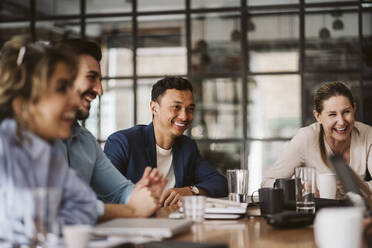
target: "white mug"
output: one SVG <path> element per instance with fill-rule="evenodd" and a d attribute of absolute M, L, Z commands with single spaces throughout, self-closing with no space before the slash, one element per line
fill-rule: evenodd
<path fill-rule="evenodd" d="M 361 246 L 362 234 L 362 222 L 363 220 L 362 209 L 357 207 L 340 207 L 338 208 L 324 208 L 318 211 L 314 223 L 314 234 L 316 243 L 319 248 L 330 248 L 334 247 L 341 248 L 358 248 Z"/>
<path fill-rule="evenodd" d="M 66 226 L 63 228 L 63 232 L 65 244 L 67 248 L 87 248 L 89 243 L 91 231 L 92 230 L 91 226 L 87 225 L 69 225 L 71 226 Z"/>
<path fill-rule="evenodd" d="M 337 189 L 336 184 L 336 175 L 332 173 L 324 173 L 322 174 L 318 174 L 317 179 L 317 183 L 320 196 L 320 198 L 336 199 L 336 193 Z"/>

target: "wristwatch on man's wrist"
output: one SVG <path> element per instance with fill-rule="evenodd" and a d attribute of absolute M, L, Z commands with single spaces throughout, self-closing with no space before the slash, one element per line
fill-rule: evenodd
<path fill-rule="evenodd" d="M 198 188 L 195 186 L 189 186 L 190 190 L 191 191 L 193 195 L 199 195 L 199 193 L 200 193 Z"/>

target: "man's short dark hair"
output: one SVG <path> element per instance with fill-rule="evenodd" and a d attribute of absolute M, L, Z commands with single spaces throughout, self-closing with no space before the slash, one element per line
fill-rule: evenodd
<path fill-rule="evenodd" d="M 192 91 L 193 92 L 192 84 L 186 79 L 181 77 L 172 77 L 168 76 L 158 81 L 153 85 L 151 95 L 151 100 L 154 101 L 158 100 L 159 96 L 163 95 L 167 89 L 188 90 Z"/>
<path fill-rule="evenodd" d="M 69 47 L 78 55 L 89 55 L 93 57 L 97 62 L 100 62 L 102 58 L 102 54 L 100 46 L 96 43 L 92 41 L 81 39 L 73 38 L 75 39 L 66 39 L 61 41 L 60 43 Z"/>

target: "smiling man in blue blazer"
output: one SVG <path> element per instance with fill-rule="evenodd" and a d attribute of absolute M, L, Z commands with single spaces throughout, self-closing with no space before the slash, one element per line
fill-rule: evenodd
<path fill-rule="evenodd" d="M 153 122 L 148 125 L 137 125 L 131 128 L 113 133 L 106 142 L 104 150 L 107 156 L 119 170 L 124 175 L 135 183 L 140 180 L 146 166 L 150 166 L 154 168 L 158 168 L 168 180 L 167 184 L 160 200 L 164 207 L 177 203 L 181 195 L 207 195 L 213 197 L 223 197 L 227 196 L 227 182 L 225 177 L 212 167 L 201 156 L 195 141 L 183 134 L 186 129 L 192 124 L 195 107 L 191 83 L 186 79 L 179 77 L 165 77 L 153 85 L 150 105 L 153 116 Z"/>

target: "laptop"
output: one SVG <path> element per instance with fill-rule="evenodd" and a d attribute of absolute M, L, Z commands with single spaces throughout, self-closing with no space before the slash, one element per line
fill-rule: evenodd
<path fill-rule="evenodd" d="M 107 235 L 126 236 L 130 235 L 137 236 L 144 236 L 158 238 L 169 238 L 177 234 L 189 231 L 193 222 L 189 220 L 180 219 L 158 218 L 123 218 L 121 219 L 116 219 L 99 224 L 93 229 L 93 233 L 97 235 Z"/>
<path fill-rule="evenodd" d="M 338 155 L 330 157 L 331 165 L 335 172 L 338 179 L 343 187 L 345 194 L 354 206 L 361 206 L 366 207 L 370 210 L 372 210 L 372 193 L 370 190 L 361 179 L 351 168 L 346 162 L 341 155 Z"/>

